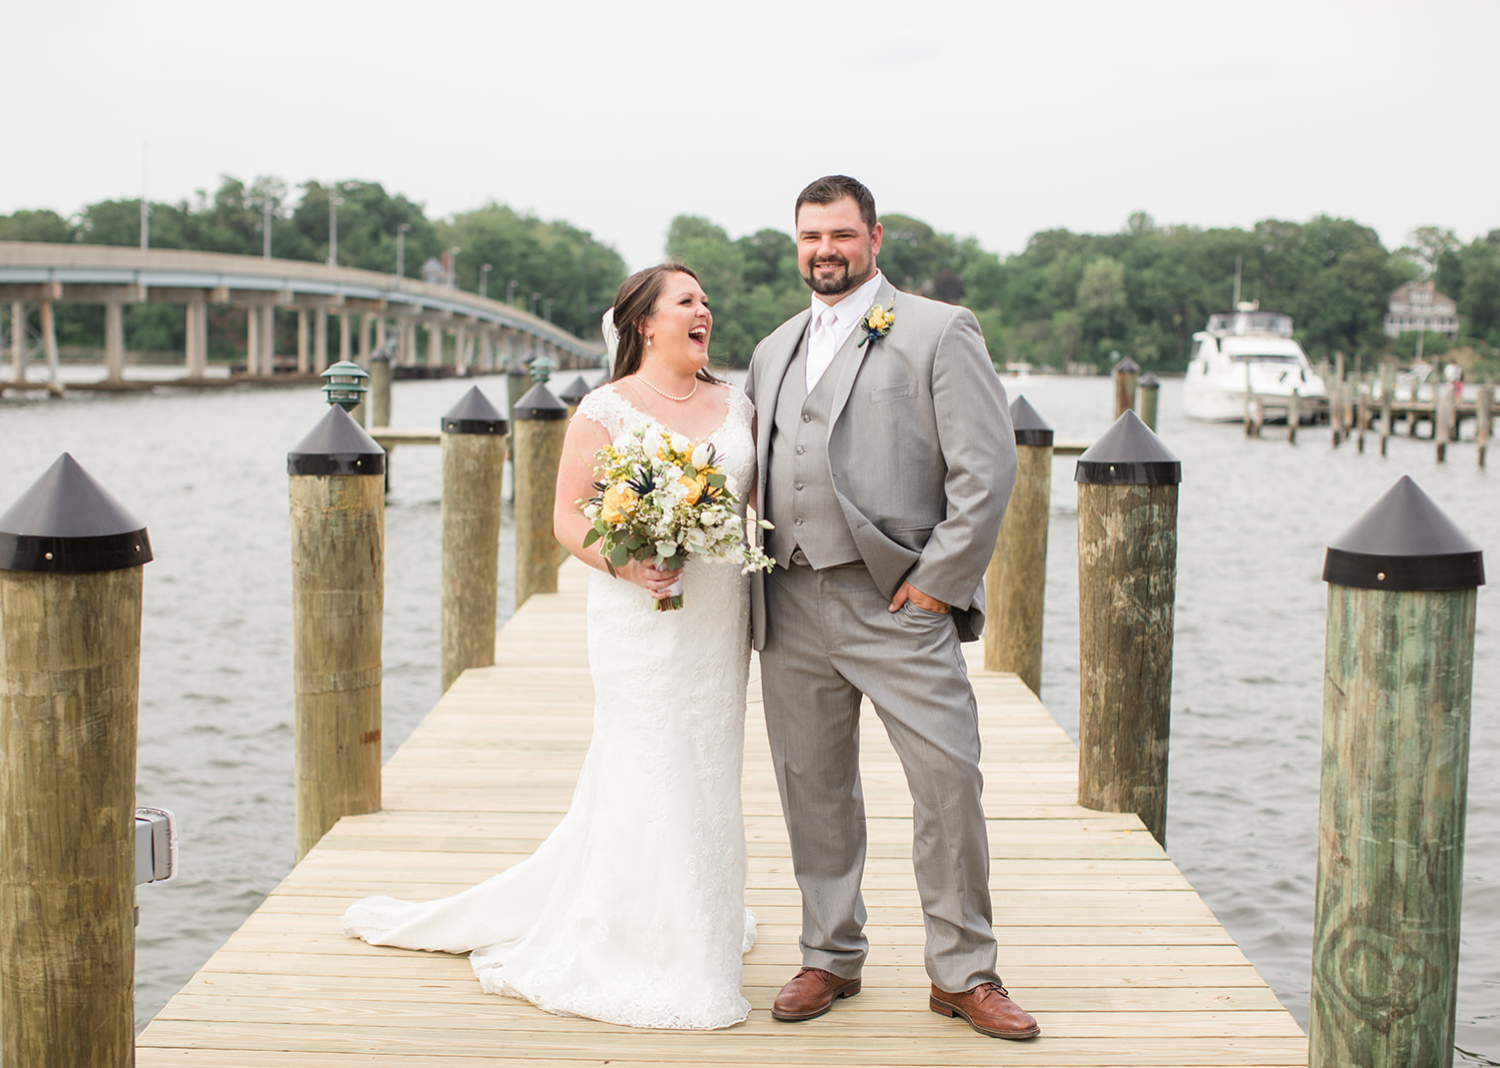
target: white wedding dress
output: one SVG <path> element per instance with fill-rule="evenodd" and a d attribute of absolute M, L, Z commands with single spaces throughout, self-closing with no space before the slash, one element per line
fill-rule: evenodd
<path fill-rule="evenodd" d="M 455 896 L 423 904 L 372 896 L 348 908 L 342 930 L 375 944 L 467 954 L 484 991 L 525 998 L 546 1011 L 647 1028 L 712 1029 L 745 1020 L 750 1008 L 742 993 L 742 955 L 755 941 L 755 918 L 744 906 L 746 850 L 740 788 L 748 659 L 748 580 L 734 563 L 688 561 L 681 610 L 658 612 L 643 589 L 597 570 L 591 577 L 587 611 L 588 651 L 596 697 L 593 736 L 568 813 L 530 858 Z M 741 493 L 753 480 L 752 405 L 742 392 L 731 387 L 726 420 L 709 438 Z M 652 421 L 607 384 L 584 397 L 577 415 L 600 423 L 613 439 Z"/>

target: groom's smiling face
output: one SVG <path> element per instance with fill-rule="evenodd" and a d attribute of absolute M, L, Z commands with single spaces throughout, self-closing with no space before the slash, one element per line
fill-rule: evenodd
<path fill-rule="evenodd" d="M 845 197 L 828 204 L 804 203 L 798 211 L 796 221 L 799 271 L 811 289 L 830 303 L 835 303 L 869 279 L 876 271 L 876 259 L 881 243 L 882 227 L 877 221 L 872 232 L 862 219 L 858 205 L 852 197 Z"/>

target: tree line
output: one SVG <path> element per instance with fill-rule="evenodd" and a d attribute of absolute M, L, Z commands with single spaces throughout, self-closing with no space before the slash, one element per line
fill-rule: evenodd
<path fill-rule="evenodd" d="M 1405 281 L 1429 279 L 1458 303 L 1463 325 L 1456 343 L 1432 333 L 1423 338 L 1424 353 L 1437 356 L 1457 346 L 1469 361 L 1500 370 L 1500 228 L 1463 245 L 1450 230 L 1425 226 L 1412 234 L 1408 245 L 1388 251 L 1370 226 L 1324 214 L 1303 223 L 1265 219 L 1249 229 L 1163 226 L 1138 212 L 1115 234 L 1036 233 L 1022 252 L 1004 257 L 903 214 L 884 215 L 880 267 L 897 287 L 966 306 L 976 313 L 996 364 L 1022 362 L 1045 368 L 1087 363 L 1107 367 L 1118 352 L 1147 369 L 1176 372 L 1186 367 L 1193 333 L 1203 328 L 1210 314 L 1230 309 L 1238 273 L 1242 298 L 1292 315 L 1298 337 L 1312 358 L 1412 356 L 1417 337 L 1385 338 L 1383 322 L 1390 292 Z M 303 182 L 294 196 L 280 179 L 262 176 L 250 185 L 226 175 L 215 193 L 200 192 L 192 202 L 150 204 L 150 246 L 261 255 L 267 218 L 274 257 L 327 262 L 331 232 L 330 198 L 336 198 L 338 263 L 395 274 L 399 240 L 404 244 L 403 275 L 420 278 L 423 263 L 454 248 L 458 287 L 534 310 L 581 337 L 597 338 L 599 319 L 627 271 L 619 253 L 571 224 L 524 215 L 498 203 L 432 221 L 418 204 L 369 181 Z M 665 239 L 665 256 L 695 268 L 715 306 L 715 359 L 745 367 L 757 341 L 808 303 L 791 235 L 771 228 L 734 239 L 709 219 L 683 214 L 672 221 Z M 0 216 L 0 239 L 138 246 L 140 238 L 140 201 L 112 200 L 89 205 L 71 219 L 45 209 Z M 181 310 L 144 304 L 128 310 L 127 341 L 132 349 L 182 349 Z M 63 305 L 57 319 L 61 344 L 102 345 L 102 310 Z M 244 332 L 217 330 L 211 355 L 231 355 Z M 237 311 L 219 308 L 214 314 L 231 320 Z"/>

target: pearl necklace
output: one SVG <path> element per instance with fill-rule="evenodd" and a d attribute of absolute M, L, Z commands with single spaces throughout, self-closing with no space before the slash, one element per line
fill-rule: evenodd
<path fill-rule="evenodd" d="M 679 402 L 684 402 L 692 398 L 696 393 L 700 380 L 694 378 L 694 385 L 692 389 L 689 393 L 683 396 L 674 396 L 669 394 L 657 387 L 638 373 L 637 378 L 650 389 L 666 399 L 670 401 Z"/>

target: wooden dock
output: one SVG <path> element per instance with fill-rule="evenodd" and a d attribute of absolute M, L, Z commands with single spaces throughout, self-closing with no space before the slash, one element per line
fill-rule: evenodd
<path fill-rule="evenodd" d="M 532 597 L 500 633 L 496 667 L 465 672 L 387 765 L 382 813 L 343 819 L 148 1026 L 138 1040 L 137 1065 L 267 1068 L 458 1068 L 521 1063 L 540 1066 L 738 1064 L 1133 1066 L 1305 1066 L 1307 1039 L 1137 817 L 1093 812 L 1075 805 L 1077 747 L 1018 679 L 971 668 L 981 708 L 995 912 L 1001 971 L 1015 999 L 1039 1018 L 1043 1037 L 1026 1043 L 991 1040 L 928 1010 L 919 907 L 910 863 L 911 809 L 900 767 L 874 714 L 867 710 L 862 766 L 871 837 L 865 884 L 872 949 L 862 993 L 813 1022 L 780 1024 L 768 1012 L 776 990 L 797 969 L 800 909 L 764 734 L 757 682 L 752 681 L 744 786 L 750 865 L 748 901 L 759 917 L 760 940 L 746 960 L 745 984 L 754 1012 L 742 1025 L 716 1032 L 643 1031 L 543 1013 L 524 1002 L 482 994 L 466 958 L 370 946 L 340 934 L 337 918 L 351 900 L 377 892 L 422 900 L 455 892 L 528 856 L 565 811 L 589 737 L 593 700 L 583 639 L 586 569 L 572 561 L 562 569 L 560 594 Z"/>

